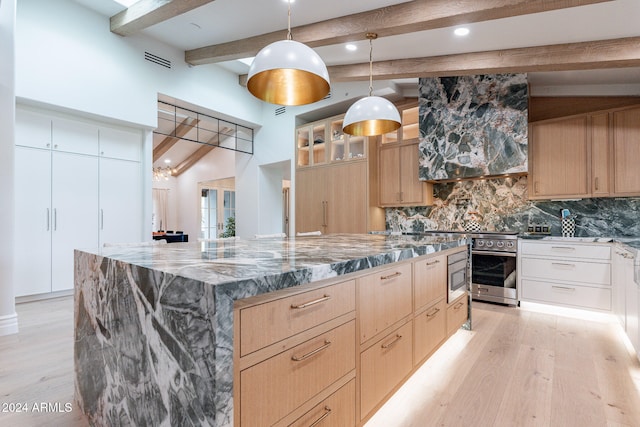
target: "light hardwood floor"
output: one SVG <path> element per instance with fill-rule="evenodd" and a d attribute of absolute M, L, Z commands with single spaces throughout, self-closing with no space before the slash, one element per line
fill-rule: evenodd
<path fill-rule="evenodd" d="M 492 426 L 640 426 L 640 364 L 623 341 L 620 327 L 615 322 L 591 321 L 522 309 L 474 302 L 474 330 L 458 332 L 434 354 L 368 423 L 365 427 Z M 0 426 L 53 426 L 78 427 L 89 425 L 74 403 L 72 412 L 64 412 L 66 403 L 73 403 L 73 304 L 71 297 L 54 299 L 17 305 L 20 325 L 20 334 L 0 338 L 0 411 L 12 403 L 26 403 L 30 413 L 0 413 Z M 43 402 L 57 405 L 59 409 L 52 412 L 32 412 L 33 406 Z"/>

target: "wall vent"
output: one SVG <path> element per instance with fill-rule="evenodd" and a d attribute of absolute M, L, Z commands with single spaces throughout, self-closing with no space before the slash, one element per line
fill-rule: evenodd
<path fill-rule="evenodd" d="M 145 51 L 145 60 L 149 61 L 158 65 L 171 69 L 171 61 L 158 56 Z"/>
<path fill-rule="evenodd" d="M 280 106 L 275 109 L 275 116 L 278 116 L 284 114 L 286 111 L 286 106 Z"/>

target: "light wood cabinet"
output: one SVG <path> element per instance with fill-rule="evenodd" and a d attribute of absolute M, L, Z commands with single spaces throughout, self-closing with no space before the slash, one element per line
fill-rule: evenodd
<path fill-rule="evenodd" d="M 640 176 L 637 172 L 637 163 L 640 158 L 640 108 L 627 109 L 603 112 L 533 123 L 530 127 L 529 160 L 529 199 L 545 199 L 583 197 L 605 197 L 636 196 L 640 195 Z"/>
<path fill-rule="evenodd" d="M 360 343 L 363 343 L 377 335 L 412 313 L 412 264 L 402 264 L 358 279 L 357 295 L 359 307 L 360 331 Z"/>
<path fill-rule="evenodd" d="M 418 365 L 421 362 L 434 351 L 443 342 L 447 335 L 447 310 L 445 298 L 441 298 L 438 302 L 424 310 L 415 316 L 414 321 L 414 364 Z"/>
<path fill-rule="evenodd" d="M 404 145 L 388 146 L 382 146 L 379 153 L 380 181 L 380 206 L 414 206 L 429 205 L 433 203 L 433 185 L 419 180 L 418 169 L 418 142 Z"/>
<path fill-rule="evenodd" d="M 327 164 L 327 144 L 327 122 L 320 122 L 318 123 L 313 123 L 296 128 L 296 163 L 297 167 L 306 167 Z"/>
<path fill-rule="evenodd" d="M 355 391 L 357 382 L 353 379 L 337 391 L 321 402 L 288 426 L 293 427 L 327 426 L 336 427 L 353 427 L 356 423 Z"/>
<path fill-rule="evenodd" d="M 445 297 L 447 290 L 447 255 L 440 255 L 414 262 L 414 310 L 418 311 L 425 306 L 433 304 L 437 300 Z"/>
<path fill-rule="evenodd" d="M 368 417 L 373 410 L 377 408 L 382 400 L 399 386 L 412 370 L 412 322 L 410 321 L 382 338 L 361 354 L 360 363 L 360 403 L 362 418 Z"/>
<path fill-rule="evenodd" d="M 590 193 L 588 185 L 588 170 L 589 148 L 587 134 L 587 116 L 532 124 L 530 131 L 529 169 L 530 173 L 529 186 L 529 199 L 580 197 L 585 197 Z"/>
<path fill-rule="evenodd" d="M 447 335 L 450 336 L 454 334 L 468 319 L 468 296 L 466 294 L 461 296 L 448 305 L 447 310 Z"/>

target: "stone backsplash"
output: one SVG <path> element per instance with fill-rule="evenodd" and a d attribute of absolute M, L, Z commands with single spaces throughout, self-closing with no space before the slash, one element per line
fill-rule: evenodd
<path fill-rule="evenodd" d="M 594 198 L 566 201 L 528 201 L 527 196 L 527 176 L 522 177 L 473 180 L 438 184 L 434 184 L 434 205 L 429 207 L 401 208 L 386 208 L 386 228 L 391 231 L 416 232 L 431 230 L 450 230 L 463 231 L 470 221 L 478 221 L 482 230 L 497 231 L 526 231 L 529 224 L 549 224 L 553 235 L 561 235 L 560 210 L 566 208 L 575 216 L 576 226 L 575 235 L 581 237 L 640 237 L 640 198 Z"/>
<path fill-rule="evenodd" d="M 452 77 L 419 78 L 419 111 L 420 133 L 419 176 L 421 180 L 445 180 L 527 172 L 528 110 L 528 90 L 526 74 L 500 74 Z"/>

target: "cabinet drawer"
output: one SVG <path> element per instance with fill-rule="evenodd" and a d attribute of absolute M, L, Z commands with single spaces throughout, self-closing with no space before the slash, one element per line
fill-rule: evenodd
<path fill-rule="evenodd" d="M 307 427 L 312 426 L 325 427 L 352 427 L 356 425 L 355 392 L 355 379 L 352 380 L 290 425 L 290 427 Z"/>
<path fill-rule="evenodd" d="M 440 256 L 429 258 L 414 262 L 414 310 L 418 310 L 434 302 L 440 298 L 445 296 L 447 288 L 447 260 L 446 256 Z"/>
<path fill-rule="evenodd" d="M 611 289 L 607 288 L 599 288 L 595 287 L 561 284 L 550 282 L 545 282 L 523 279 L 521 282 L 521 299 L 526 300 L 565 305 L 580 308 L 607 310 L 611 310 Z"/>
<path fill-rule="evenodd" d="M 415 317 L 414 322 L 414 360 L 415 364 L 420 363 L 426 357 L 445 339 L 447 334 L 446 323 L 446 303 L 444 298 L 442 300 Z"/>
<path fill-rule="evenodd" d="M 242 427 L 271 425 L 351 371 L 355 368 L 355 321 L 351 321 L 245 370 L 240 373 L 240 417 Z"/>
<path fill-rule="evenodd" d="M 447 308 L 447 332 L 449 336 L 453 334 L 467 321 L 468 315 L 468 296 L 465 294 L 451 304 Z"/>
<path fill-rule="evenodd" d="M 559 260 L 554 260 L 531 258 L 523 258 L 521 264 L 521 277 L 545 279 L 556 281 L 568 281 L 601 285 L 610 285 L 611 277 L 611 267 L 609 263 L 601 263 Z"/>
<path fill-rule="evenodd" d="M 245 355 L 332 319 L 355 310 L 355 281 L 352 280 L 323 288 L 242 309 L 240 313 L 240 349 L 241 357 Z"/>
<path fill-rule="evenodd" d="M 364 342 L 398 321 L 412 313 L 412 283 L 411 264 L 407 263 L 393 268 L 383 270 L 358 279 L 358 288 L 360 327 L 360 343 Z"/>
<path fill-rule="evenodd" d="M 560 242 L 551 242 L 545 243 L 521 241 L 521 255 L 530 255 L 566 258 L 582 258 L 606 261 L 611 259 L 611 250 L 610 246 L 605 244 L 599 245 L 582 245 Z"/>
<path fill-rule="evenodd" d="M 361 354 L 361 419 L 365 418 L 373 408 L 402 381 L 412 370 L 412 321 L 404 325 L 382 339 Z"/>

